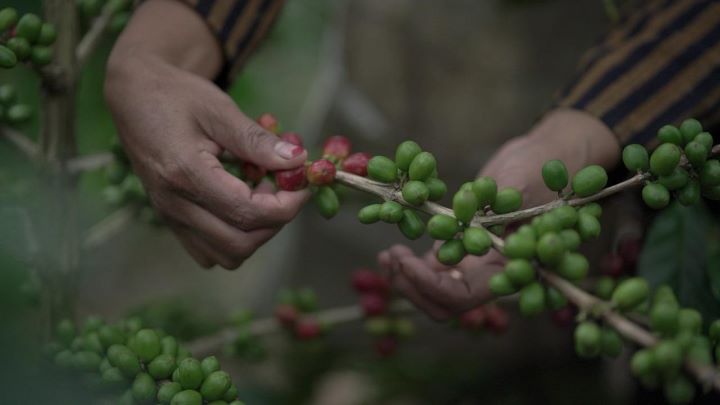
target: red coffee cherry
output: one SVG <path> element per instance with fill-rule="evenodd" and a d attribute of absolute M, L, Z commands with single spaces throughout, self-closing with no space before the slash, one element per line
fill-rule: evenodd
<path fill-rule="evenodd" d="M 355 174 L 360 176 L 367 177 L 368 162 L 371 158 L 371 155 L 363 152 L 359 152 L 353 154 L 349 156 L 343 161 L 342 165 L 342 169 L 347 172 Z"/>
<path fill-rule="evenodd" d="M 618 248 L 618 253 L 622 258 L 625 262 L 626 267 L 629 269 L 633 269 L 636 265 L 640 254 L 642 250 L 642 242 L 641 238 L 626 238 L 619 243 Z"/>
<path fill-rule="evenodd" d="M 342 160 L 346 158 L 350 155 L 351 147 L 351 142 L 347 137 L 339 135 L 328 137 L 323 146 L 323 157 L 330 157 L 334 158 L 338 160 Z"/>
<path fill-rule="evenodd" d="M 553 322 L 559 327 L 568 327 L 574 324 L 575 312 L 575 308 L 569 305 L 556 311 L 552 311 L 551 316 Z"/>
<path fill-rule="evenodd" d="M 249 162 L 243 162 L 242 166 L 242 170 L 247 180 L 254 182 L 260 182 L 267 173 L 266 169 L 265 169 L 254 164 Z"/>
<path fill-rule="evenodd" d="M 321 159 L 311 163 L 307 170 L 307 178 L 310 184 L 317 185 L 328 185 L 334 182 L 336 174 L 336 168 L 333 163 L 326 159 Z"/>
<path fill-rule="evenodd" d="M 263 113 L 257 118 L 256 122 L 262 127 L 270 132 L 277 133 L 279 128 L 279 123 L 275 116 L 269 113 Z"/>
<path fill-rule="evenodd" d="M 279 189 L 287 191 L 296 191 L 305 188 L 307 185 L 306 171 L 304 165 L 295 169 L 283 170 L 275 172 L 275 179 Z"/>
<path fill-rule="evenodd" d="M 300 340 L 310 340 L 316 338 L 321 334 L 322 330 L 321 326 L 318 321 L 312 318 L 305 318 L 298 321 L 295 325 L 295 336 Z"/>
<path fill-rule="evenodd" d="M 351 277 L 353 288 L 359 293 L 367 293 L 371 292 L 380 293 L 385 293 L 388 287 L 388 282 L 383 277 L 369 269 L 359 269 L 354 271 Z"/>
<path fill-rule="evenodd" d="M 296 308 L 291 305 L 287 304 L 282 304 L 277 306 L 274 313 L 275 317 L 279 323 L 286 327 L 294 325 L 298 319 L 298 312 Z"/>
<path fill-rule="evenodd" d="M 387 300 L 382 295 L 375 293 L 366 293 L 361 296 L 361 306 L 365 315 L 367 317 L 380 315 L 386 312 L 387 308 Z"/>
<path fill-rule="evenodd" d="M 392 355 L 396 352 L 397 348 L 397 339 L 392 336 L 386 336 L 379 339 L 375 341 L 375 349 L 378 354 L 379 355 L 384 358 L 388 357 Z"/>
<path fill-rule="evenodd" d="M 485 322 L 486 327 L 492 332 L 496 334 L 503 334 L 507 330 L 509 322 L 509 318 L 507 312 L 503 309 L 495 305 L 489 305 L 485 307 L 485 313 L 486 317 Z"/>
<path fill-rule="evenodd" d="M 484 325 L 486 320 L 486 312 L 483 306 L 478 307 L 470 310 L 460 315 L 459 321 L 461 327 L 471 330 L 477 330 L 481 329 Z"/>
<path fill-rule="evenodd" d="M 299 134 L 298 134 L 294 132 L 285 132 L 280 135 L 280 139 L 291 144 L 303 147 L 303 143 L 302 139 Z"/>
<path fill-rule="evenodd" d="M 602 259 L 601 264 L 601 268 L 603 273 L 614 278 L 620 277 L 624 273 L 625 263 L 624 259 L 619 255 L 611 252 L 605 255 Z"/>

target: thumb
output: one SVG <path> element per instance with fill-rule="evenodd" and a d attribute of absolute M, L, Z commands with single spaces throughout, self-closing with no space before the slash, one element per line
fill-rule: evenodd
<path fill-rule="evenodd" d="M 251 162 L 261 167 L 271 170 L 291 169 L 303 165 L 307 157 L 307 153 L 303 147 L 283 141 L 277 136 L 261 127 L 253 120 L 246 116 L 234 106 L 232 111 L 227 111 L 222 115 L 227 121 L 226 125 L 216 126 L 221 131 L 214 131 L 211 137 L 223 147 L 242 160 Z"/>

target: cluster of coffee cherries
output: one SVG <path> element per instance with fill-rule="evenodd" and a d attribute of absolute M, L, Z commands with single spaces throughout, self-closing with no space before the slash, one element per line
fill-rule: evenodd
<path fill-rule="evenodd" d="M 179 345 L 176 339 L 156 329 L 144 328 L 139 318 L 129 318 L 114 324 L 106 323 L 95 317 L 88 317 L 79 331 L 71 321 L 63 320 L 58 323 L 55 335 L 58 340 L 48 344 L 47 353 L 60 368 L 71 370 L 84 376 L 95 385 L 106 389 L 107 395 L 118 395 L 117 404 L 148 404 L 195 405 L 207 404 L 218 405 L 241 405 L 237 388 L 231 381 L 229 374 L 221 370 L 218 360 L 213 356 L 205 358 L 201 361 L 192 357 L 188 351 Z"/>
<path fill-rule="evenodd" d="M 108 27 L 109 31 L 116 33 L 120 32 L 127 24 L 131 16 L 132 0 L 77 0 L 76 2 L 79 13 L 84 26 L 88 27 L 92 21 L 102 13 L 105 8 L 109 9 L 111 17 Z"/>
<path fill-rule="evenodd" d="M 56 29 L 52 24 L 44 22 L 37 14 L 28 13 L 20 16 L 15 8 L 9 7 L 0 10 L 0 68 L 13 68 L 20 62 L 28 62 L 37 67 L 41 67 L 50 63 L 52 59 L 52 50 L 51 45 L 55 42 L 57 35 Z"/>
<path fill-rule="evenodd" d="M 392 296 L 388 280 L 373 270 L 363 268 L 354 271 L 351 278 L 352 286 L 360 298 L 360 303 L 365 319 L 365 331 L 374 338 L 374 349 L 378 355 L 383 358 L 391 356 L 396 353 L 400 340 L 409 338 L 415 335 L 415 326 L 412 320 L 393 311 L 390 305 Z"/>
<path fill-rule="evenodd" d="M 701 196 L 711 200 L 720 200 L 720 160 L 711 158 L 714 141 L 712 134 L 704 131 L 700 122 L 694 119 L 686 119 L 678 128 L 672 125 L 666 125 L 660 128 L 657 135 L 660 144 L 650 155 L 643 145 L 632 144 L 625 147 L 622 154 L 622 160 L 628 170 L 639 173 L 652 173 L 652 179 L 642 188 L 642 197 L 646 205 L 654 209 L 661 209 L 669 204 L 673 195 L 681 205 L 692 205 L 698 202 Z"/>
<path fill-rule="evenodd" d="M 461 314 L 457 319 L 455 323 L 457 326 L 472 333 L 478 333 L 486 330 L 494 334 L 499 335 L 503 334 L 507 330 L 509 322 L 508 314 L 506 310 L 496 304 L 487 304 L 476 307 Z"/>
<path fill-rule="evenodd" d="M 12 84 L 2 84 L 0 87 L 0 123 L 6 123 L 10 125 L 18 125 L 26 122 L 31 118 L 33 111 L 32 107 L 30 105 L 19 102 L 17 92 L 15 88 Z"/>
<path fill-rule="evenodd" d="M 273 314 L 278 322 L 291 336 L 300 341 L 307 341 L 316 339 L 320 337 L 328 331 L 329 325 L 325 324 L 316 318 L 313 313 L 317 311 L 317 295 L 312 289 L 306 288 L 302 288 L 297 290 L 286 289 L 281 291 L 278 296 L 278 303 Z"/>
<path fill-rule="evenodd" d="M 130 204 L 134 204 L 140 207 L 138 216 L 144 222 L 157 225 L 160 224 L 161 220 L 152 207 L 144 187 L 138 176 L 133 173 L 130 162 L 120 143 L 116 141 L 111 148 L 113 155 L 113 160 L 109 165 L 105 167 L 105 177 L 108 183 L 102 192 L 104 200 L 110 205 L 115 207 Z"/>

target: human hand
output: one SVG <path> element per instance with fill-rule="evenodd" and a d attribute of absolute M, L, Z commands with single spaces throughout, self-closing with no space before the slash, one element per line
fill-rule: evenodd
<path fill-rule="evenodd" d="M 611 132 L 599 121 L 583 113 L 565 110 L 560 110 L 550 114 L 527 135 L 510 140 L 495 154 L 482 171 L 480 175 L 494 177 L 499 188 L 514 187 L 523 193 L 523 207 L 536 206 L 558 197 L 546 188 L 540 175 L 542 166 L 547 160 L 560 159 L 564 161 L 570 173 L 574 173 L 588 164 L 600 164 L 608 168 L 616 163 L 618 144 Z M 407 246 L 397 245 L 380 253 L 378 259 L 380 267 L 390 278 L 394 287 L 422 310 L 435 319 L 443 320 L 475 307 L 492 298 L 488 285 L 490 277 L 504 268 L 505 258 L 494 249 L 484 256 L 467 256 L 457 265 L 453 267 L 442 265 L 436 258 L 436 253 L 441 243 L 437 241 L 432 249 L 419 258 Z"/>

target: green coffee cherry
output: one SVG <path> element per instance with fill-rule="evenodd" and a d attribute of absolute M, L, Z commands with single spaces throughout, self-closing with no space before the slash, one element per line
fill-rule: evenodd
<path fill-rule="evenodd" d="M 714 140 L 711 134 L 707 132 L 703 132 L 695 136 L 693 141 L 701 144 L 705 147 L 707 151 L 709 151 L 713 148 Z"/>
<path fill-rule="evenodd" d="M 98 370 L 102 359 L 98 353 L 87 351 L 79 351 L 74 354 L 74 358 L 73 362 L 76 369 L 84 371 L 92 372 Z"/>
<path fill-rule="evenodd" d="M 426 185 L 429 191 L 428 200 L 433 201 L 438 201 L 442 199 L 447 192 L 447 186 L 443 181 L 436 178 L 431 177 L 425 181 L 425 185 Z"/>
<path fill-rule="evenodd" d="M 652 375 L 656 371 L 655 363 L 654 354 L 652 350 L 648 349 L 640 349 L 632 356 L 631 363 L 631 370 L 633 374 L 637 377 L 644 377 Z"/>
<path fill-rule="evenodd" d="M 177 369 L 177 381 L 185 390 L 191 390 L 199 388 L 204 377 L 199 361 L 193 358 L 186 358 L 179 362 Z"/>
<path fill-rule="evenodd" d="M 559 234 L 565 246 L 568 251 L 573 251 L 577 250 L 580 245 L 581 241 L 580 235 L 576 230 L 572 229 L 563 229 Z"/>
<path fill-rule="evenodd" d="M 493 211 L 497 214 L 506 214 L 518 210 L 522 205 L 522 196 L 520 192 L 513 188 L 506 188 L 498 191 L 494 201 L 490 204 Z"/>
<path fill-rule="evenodd" d="M 577 222 L 578 218 L 578 210 L 570 206 L 566 205 L 553 209 L 550 213 L 559 223 L 560 227 L 563 229 L 571 228 L 575 226 Z"/>
<path fill-rule="evenodd" d="M 559 291 L 551 287 L 547 287 L 545 293 L 546 291 L 546 301 L 549 308 L 553 310 L 558 310 L 566 307 L 568 302 L 566 297 L 559 292 Z"/>
<path fill-rule="evenodd" d="M 44 66 L 49 64 L 52 60 L 53 55 L 51 47 L 37 45 L 32 47 L 31 54 L 31 61 L 37 66 Z"/>
<path fill-rule="evenodd" d="M 389 223 L 397 223 L 401 221 L 403 216 L 403 207 L 399 203 L 392 201 L 385 201 L 381 206 L 379 214 L 379 218 L 384 222 Z"/>
<path fill-rule="evenodd" d="M 542 312 L 545 308 L 545 295 L 544 290 L 541 284 L 537 282 L 533 282 L 522 289 L 520 293 L 519 306 L 521 313 L 526 316 L 531 316 Z"/>
<path fill-rule="evenodd" d="M 173 396 L 170 403 L 172 405 L 202 405 L 202 398 L 201 394 L 197 391 L 189 389 L 180 392 Z"/>
<path fill-rule="evenodd" d="M 668 190 L 673 191 L 678 190 L 682 188 L 688 183 L 689 179 L 688 172 L 684 168 L 680 167 L 676 167 L 670 175 L 664 176 L 659 176 L 658 183 L 666 187 Z"/>
<path fill-rule="evenodd" d="M 160 387 L 158 391 L 157 398 L 158 402 L 164 405 L 169 404 L 174 396 L 178 393 L 182 391 L 182 388 L 180 384 L 176 382 L 164 382 Z"/>
<path fill-rule="evenodd" d="M 488 233 L 485 229 L 476 227 L 468 227 L 463 234 L 462 242 L 467 253 L 480 256 L 487 253 L 492 245 L 492 241 Z"/>
<path fill-rule="evenodd" d="M 584 321 L 577 326 L 574 333 L 575 346 L 577 354 L 582 357 L 587 358 L 594 357 L 600 354 L 601 348 L 601 342 L 602 336 L 600 328 L 594 322 L 588 321 Z"/>
<path fill-rule="evenodd" d="M 70 320 L 66 319 L 61 319 L 58 323 L 56 327 L 55 332 L 57 339 L 66 346 L 70 344 L 76 335 L 75 326 Z"/>
<path fill-rule="evenodd" d="M 623 346 L 623 342 L 621 337 L 615 330 L 607 328 L 603 328 L 601 332 L 601 351 L 603 355 L 610 357 L 616 357 L 620 355 L 622 351 Z"/>
<path fill-rule="evenodd" d="M 624 280 L 620 283 L 612 294 L 611 300 L 620 310 L 625 311 L 630 310 L 636 307 L 646 300 L 649 294 L 649 287 L 647 281 L 644 279 L 639 277 L 635 277 Z"/>
<path fill-rule="evenodd" d="M 703 167 L 700 174 L 700 182 L 701 186 L 706 187 L 712 187 L 720 185 L 720 161 L 713 159 L 706 162 Z"/>
<path fill-rule="evenodd" d="M 663 302 L 667 302 L 675 305 L 679 305 L 677 299 L 671 287 L 665 284 L 664 284 L 657 287 L 655 291 L 654 302 L 655 304 Z"/>
<path fill-rule="evenodd" d="M 683 137 L 679 129 L 672 125 L 665 125 L 659 129 L 658 134 L 658 139 L 663 143 L 669 143 L 674 144 L 679 146 L 684 144 L 683 141 Z"/>
<path fill-rule="evenodd" d="M 15 53 L 10 49 L 5 46 L 0 45 L 0 68 L 14 68 L 17 63 L 17 57 Z"/>
<path fill-rule="evenodd" d="M 15 8 L 7 7 L 0 10 L 0 31 L 4 31 L 10 28 L 17 23 L 18 19 L 18 14 Z"/>
<path fill-rule="evenodd" d="M 578 253 L 566 252 L 563 256 L 557 268 L 557 273 L 563 277 L 571 281 L 578 281 L 583 279 L 587 276 L 589 269 L 589 262 L 583 255 Z"/>
<path fill-rule="evenodd" d="M 313 196 L 313 200 L 319 212 L 323 218 L 328 219 L 332 218 L 338 213 L 340 205 L 340 201 L 335 191 L 329 186 L 320 186 Z"/>
<path fill-rule="evenodd" d="M 53 24 L 47 23 L 43 23 L 41 27 L 37 42 L 39 45 L 43 45 L 47 46 L 52 45 L 55 41 L 57 37 L 57 32 Z"/>
<path fill-rule="evenodd" d="M 408 173 L 410 180 L 424 181 L 430 177 L 434 170 L 436 170 L 436 161 L 434 156 L 428 152 L 421 152 L 415 156 L 409 166 Z"/>
<path fill-rule="evenodd" d="M 692 119 L 687 119 L 681 123 L 680 130 L 683 139 L 683 143 L 686 144 L 692 141 L 695 137 L 697 135 L 703 131 L 703 127 L 699 121 L 691 118 Z"/>
<path fill-rule="evenodd" d="M 387 157 L 381 156 L 375 156 L 368 161 L 368 176 L 374 180 L 385 183 L 394 183 L 397 179 L 397 167 L 395 163 Z"/>
<path fill-rule="evenodd" d="M 408 209 L 403 209 L 403 217 L 399 223 L 398 222 L 398 227 L 405 237 L 411 240 L 415 240 L 419 238 L 424 234 L 425 230 L 425 224 L 419 216 L 412 210 Z"/>
<path fill-rule="evenodd" d="M 439 261 L 443 264 L 448 265 L 454 265 L 460 262 L 464 257 L 466 253 L 463 245 L 462 241 L 456 239 L 452 239 L 447 241 L 442 244 L 437 253 L 437 257 Z"/>
<path fill-rule="evenodd" d="M 500 272 L 495 274 L 490 277 L 489 282 L 489 288 L 492 293 L 497 296 L 503 296 L 512 294 L 516 292 L 517 290 L 513 285 L 508 276 L 504 272 Z"/>
<path fill-rule="evenodd" d="M 666 143 L 660 145 L 652 154 L 650 158 L 650 169 L 653 174 L 660 176 L 670 175 L 677 166 L 680 160 L 681 152 L 678 146 L 670 143 Z"/>
<path fill-rule="evenodd" d="M 525 225 L 520 226 L 515 233 L 521 235 L 522 235 L 535 239 L 537 238 L 537 234 L 532 226 L 528 224 L 523 224 Z"/>
<path fill-rule="evenodd" d="M 674 405 L 682 405 L 690 403 L 693 399 L 695 395 L 695 387 L 688 379 L 683 376 L 678 376 L 665 384 L 664 391 L 665 396 L 669 404 Z"/>
<path fill-rule="evenodd" d="M 476 196 L 472 191 L 464 190 L 460 190 L 454 195 L 452 205 L 454 214 L 457 219 L 466 224 L 470 223 L 478 209 L 478 202 Z"/>
<path fill-rule="evenodd" d="M 701 191 L 699 181 L 692 180 L 677 193 L 677 199 L 682 205 L 687 206 L 693 205 L 697 203 L 700 199 Z"/>
<path fill-rule="evenodd" d="M 647 151 L 644 146 L 637 144 L 630 144 L 623 149 L 622 156 L 623 163 L 628 170 L 632 172 L 643 171 L 647 171 L 649 167 L 649 156 Z"/>
<path fill-rule="evenodd" d="M 562 228 L 560 217 L 551 213 L 547 213 L 540 216 L 533 220 L 532 225 L 537 235 L 541 236 L 547 233 L 555 232 L 559 232 Z"/>
<path fill-rule="evenodd" d="M 103 385 L 109 387 L 113 388 L 117 387 L 118 388 L 126 384 L 126 380 L 121 371 L 118 368 L 112 367 L 101 370 L 101 380 Z"/>
<path fill-rule="evenodd" d="M 371 204 L 361 209 L 358 213 L 358 219 L 361 223 L 366 224 L 371 224 L 376 222 L 380 220 L 381 204 Z"/>
<path fill-rule="evenodd" d="M 702 144 L 698 142 L 692 141 L 685 146 L 684 151 L 687 158 L 694 168 L 702 168 L 708 156 L 708 149 Z"/>
<path fill-rule="evenodd" d="M 214 371 L 203 381 L 200 391 L 203 398 L 208 401 L 221 400 L 225 393 L 230 388 L 231 382 L 230 377 L 225 371 Z"/>
<path fill-rule="evenodd" d="M 380 336 L 388 334 L 390 332 L 391 328 L 390 320 L 386 317 L 382 316 L 373 316 L 375 317 L 368 318 L 365 322 L 364 327 L 367 333 L 373 336 Z"/>
<path fill-rule="evenodd" d="M 68 350 L 62 350 L 54 355 L 53 360 L 55 364 L 62 368 L 70 368 L 73 364 L 73 353 Z"/>
<path fill-rule="evenodd" d="M 439 214 L 432 217 L 427 224 L 427 229 L 429 234 L 433 239 L 440 240 L 447 240 L 451 239 L 461 230 L 457 220 L 449 215 Z"/>
<path fill-rule="evenodd" d="M 670 200 L 670 195 L 668 190 L 662 185 L 658 183 L 651 183 L 644 186 L 642 190 L 642 197 L 645 204 L 651 208 L 656 209 L 660 209 L 665 207 L 669 204 Z"/>
<path fill-rule="evenodd" d="M 36 43 L 39 36 L 42 25 L 42 20 L 36 14 L 29 13 L 22 16 L 19 20 L 16 26 L 15 31 L 15 35 L 26 39 L 32 44 Z"/>
<path fill-rule="evenodd" d="M 13 37 L 8 40 L 6 46 L 15 53 L 16 57 L 18 61 L 24 61 L 28 59 L 31 55 L 31 47 L 27 39 L 18 37 Z"/>
<path fill-rule="evenodd" d="M 542 176 L 545 184 L 550 190 L 558 192 L 565 188 L 568 183 L 568 172 L 564 163 L 559 160 L 550 160 L 545 163 L 542 168 Z"/>
<path fill-rule="evenodd" d="M 609 300 L 614 290 L 615 286 L 615 282 L 613 278 L 606 276 L 602 276 L 604 277 L 599 278 L 595 286 L 595 294 L 600 298 L 604 300 Z"/>
<path fill-rule="evenodd" d="M 117 368 L 128 378 L 133 378 L 141 371 L 140 362 L 137 356 L 134 352 L 124 345 L 114 344 L 108 348 L 107 353 L 108 359 L 111 365 Z"/>
<path fill-rule="evenodd" d="M 122 332 L 117 326 L 111 325 L 103 325 L 98 331 L 98 336 L 103 346 L 108 348 L 113 345 L 118 344 L 122 344 L 124 341 L 124 337 Z"/>
<path fill-rule="evenodd" d="M 529 284 L 535 280 L 535 271 L 529 261 L 524 259 L 514 259 L 508 261 L 505 267 L 504 273 L 510 281 L 514 287 L 523 287 Z"/>
<path fill-rule="evenodd" d="M 126 11 L 132 6 L 131 0 L 108 0 L 107 5 L 113 15 L 121 12 Z"/>
<path fill-rule="evenodd" d="M 545 265 L 554 266 L 560 263 L 566 250 L 563 242 L 557 233 L 547 233 L 538 240 L 536 247 L 536 251 L 539 261 Z"/>
<path fill-rule="evenodd" d="M 140 403 L 143 403 L 152 401 L 156 398 L 157 392 L 155 382 L 153 378 L 146 373 L 139 373 L 134 380 L 131 388 L 132 392 L 133 398 Z"/>
<path fill-rule="evenodd" d="M 408 171 L 411 163 L 418 154 L 422 152 L 421 147 L 414 141 L 409 140 L 405 141 L 398 145 L 395 156 L 395 162 L 400 170 Z"/>
<path fill-rule="evenodd" d="M 12 124 L 18 124 L 23 123 L 29 120 L 32 115 L 32 109 L 29 105 L 23 104 L 15 104 L 6 110 L 5 117 L 8 122 Z"/>
<path fill-rule="evenodd" d="M 14 87 L 10 84 L 4 84 L 0 86 L 0 104 L 7 106 L 12 104 L 17 98 L 17 93 Z"/>
<path fill-rule="evenodd" d="M 477 179 L 472 182 L 471 188 L 473 192 L 476 196 L 478 201 L 479 207 L 483 208 L 494 203 L 497 193 L 497 186 L 496 182 L 492 177 L 484 176 Z"/>
<path fill-rule="evenodd" d="M 512 259 L 531 259 L 535 256 L 536 244 L 535 239 L 529 236 L 516 233 L 510 235 L 506 238 L 503 250 L 504 255 Z"/>
<path fill-rule="evenodd" d="M 176 363 L 175 359 L 172 355 L 164 354 L 160 354 L 151 361 L 147 366 L 148 373 L 154 378 L 159 380 L 169 378 L 172 374 L 176 367 Z"/>
<path fill-rule="evenodd" d="M 701 190 L 702 196 L 712 201 L 720 201 L 720 185 L 717 186 L 709 187 L 702 188 Z"/>
<path fill-rule="evenodd" d="M 600 218 L 602 214 L 603 210 L 601 205 L 595 202 L 582 206 L 583 207 L 579 208 L 578 213 L 588 214 L 593 216 L 597 218 Z"/>
<path fill-rule="evenodd" d="M 94 352 L 100 354 L 104 354 L 104 348 L 101 342 L 97 333 L 91 331 L 85 338 L 83 348 L 85 350 Z"/>
<path fill-rule="evenodd" d="M 230 388 L 227 390 L 223 398 L 226 402 L 231 402 L 236 399 L 238 395 L 238 391 L 237 387 L 233 384 L 231 384 Z M 236 401 L 234 402 L 238 402 L 240 401 Z"/>
<path fill-rule="evenodd" d="M 608 179 L 605 169 L 598 165 L 591 165 L 582 169 L 576 173 L 572 181 L 572 191 L 579 197 L 586 197 L 595 194 L 601 190 L 606 186 Z"/>
<path fill-rule="evenodd" d="M 678 324 L 679 330 L 689 332 L 693 334 L 699 334 L 702 329 L 702 316 L 697 310 L 689 308 L 684 308 L 679 311 L 678 318 Z"/>
<path fill-rule="evenodd" d="M 597 218 L 591 215 L 583 213 L 579 213 L 578 222 L 577 226 L 578 232 L 582 240 L 587 240 L 596 238 L 600 235 L 601 229 L 600 223 Z"/>
<path fill-rule="evenodd" d="M 430 193 L 429 189 L 426 184 L 420 181 L 411 180 L 404 185 L 402 189 L 402 193 L 403 199 L 409 203 L 417 206 L 422 204 L 428 200 Z"/>
<path fill-rule="evenodd" d="M 138 331 L 131 342 L 129 347 L 135 352 L 140 359 L 146 362 L 150 361 L 160 354 L 161 347 L 160 346 L 160 339 L 155 331 L 151 329 L 145 329 Z"/>
<path fill-rule="evenodd" d="M 650 316 L 650 324 L 652 329 L 667 337 L 674 336 L 678 330 L 679 324 L 679 309 L 677 304 L 665 301 L 655 303 L 651 309 Z"/>
<path fill-rule="evenodd" d="M 210 356 L 203 359 L 200 364 L 203 374 L 206 378 L 212 373 L 216 371 L 220 370 L 220 366 L 219 362 L 215 356 Z"/>
<path fill-rule="evenodd" d="M 712 322 L 709 327 L 708 334 L 709 337 L 712 343 L 717 344 L 720 340 L 720 319 L 717 319 Z"/>
<path fill-rule="evenodd" d="M 663 340 L 658 345 L 653 348 L 656 369 L 666 375 L 676 375 L 682 363 L 683 357 L 682 350 L 676 341 L 669 340 Z"/>

